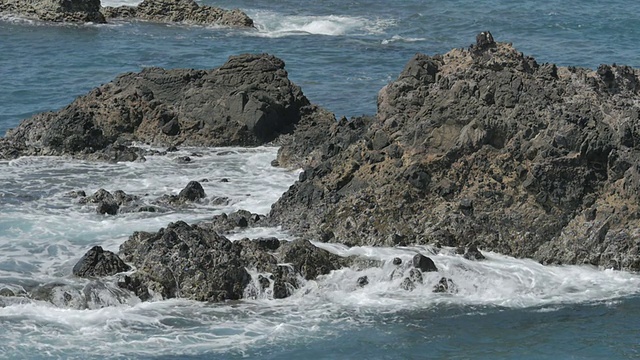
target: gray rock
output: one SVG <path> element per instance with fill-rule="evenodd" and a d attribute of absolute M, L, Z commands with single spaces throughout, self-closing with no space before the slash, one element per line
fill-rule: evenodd
<path fill-rule="evenodd" d="M 438 271 L 437 267 L 431 259 L 421 254 L 417 254 L 413 257 L 412 262 L 413 266 L 423 272 L 434 272 Z"/>
<path fill-rule="evenodd" d="M 122 272 L 130 271 L 130 266 L 125 263 L 114 253 L 110 251 L 105 251 L 101 246 L 94 246 L 77 262 L 72 271 L 75 276 L 82 277 L 99 277 L 110 276 Z"/>
<path fill-rule="evenodd" d="M 468 49 L 454 49 L 444 55 L 417 54 L 407 64 L 398 77 L 379 92 L 377 119 L 360 127 L 346 121 L 327 127 L 322 121 L 297 127 L 294 141 L 282 144 L 280 164 L 296 163 L 305 169 L 298 180 L 272 207 L 269 217 L 273 224 L 314 239 L 354 245 L 395 246 L 392 234 L 405 236 L 403 244 L 433 244 L 465 248 L 473 243 L 484 249 L 518 257 L 529 257 L 545 263 L 588 264 L 639 271 L 640 265 L 636 234 L 640 226 L 640 165 L 640 148 L 635 140 L 640 134 L 640 104 L 636 101 L 640 90 L 640 70 L 618 65 L 603 65 L 597 70 L 541 64 L 486 32 L 479 35 L 476 44 Z M 312 140 L 306 148 L 302 143 L 307 133 Z M 306 154 L 303 158 L 295 158 L 294 153 Z"/>
<path fill-rule="evenodd" d="M 215 7 L 203 5 L 198 5 L 194 0 L 145 0 L 135 7 L 128 6 L 112 7 L 106 7 L 102 10 L 106 18 L 123 18 L 128 19 L 132 18 L 156 22 L 181 23 L 201 25 L 214 25 L 236 27 L 253 27 L 253 20 L 244 13 L 238 9 L 230 10 L 226 10 Z"/>
<path fill-rule="evenodd" d="M 101 201 L 98 205 L 96 209 L 97 214 L 105 215 L 103 214 L 111 215 L 116 215 L 118 211 L 119 207 L 119 205 L 114 201 Z"/>
<path fill-rule="evenodd" d="M 179 143 L 185 146 L 255 146 L 265 144 L 293 131 L 300 120 L 317 117 L 324 112 L 312 106 L 299 88 L 290 82 L 282 60 L 266 54 L 258 55 L 246 54 L 232 57 L 220 68 L 209 70 L 145 68 L 141 73 L 126 73 L 78 98 L 72 104 L 57 112 L 42 113 L 25 120 L 16 128 L 8 131 L 6 137 L 0 140 L 0 158 L 12 158 L 31 155 L 65 155 L 97 161 L 134 161 L 144 159 L 143 150 L 130 147 L 133 140 L 160 146 L 168 146 Z M 176 134 L 164 131 L 166 124 L 177 121 L 181 130 Z"/>
<path fill-rule="evenodd" d="M 181 190 L 178 196 L 182 199 L 193 202 L 202 199 L 206 197 L 204 190 L 200 183 L 196 181 L 190 181 L 183 190 Z"/>
<path fill-rule="evenodd" d="M 14 14 L 25 17 L 43 21 L 60 22 L 83 23 L 91 22 L 96 23 L 106 23 L 105 17 L 100 11 L 101 7 L 100 0 L 0 0 L 0 14 Z"/>
<path fill-rule="evenodd" d="M 245 239 L 232 242 L 203 225 L 189 225 L 181 221 L 170 224 L 156 233 L 136 232 L 119 248 L 122 259 L 136 266 L 136 272 L 122 280 L 119 286 L 134 292 L 144 301 L 157 296 L 164 298 L 182 297 L 202 301 L 212 301 L 233 300 L 242 298 L 246 287 L 252 280 L 246 269 L 254 269 L 261 273 L 268 273 L 273 283 L 272 297 L 283 298 L 291 295 L 294 290 L 300 287 L 300 278 L 311 279 L 349 264 L 349 260 L 329 253 L 314 246 L 308 241 L 300 240 L 282 243 L 276 238 L 251 240 Z M 261 275 L 257 280 L 260 285 L 257 291 L 266 292 L 271 282 Z"/>

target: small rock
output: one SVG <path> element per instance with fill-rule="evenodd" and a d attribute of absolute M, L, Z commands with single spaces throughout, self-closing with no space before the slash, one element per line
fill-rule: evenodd
<path fill-rule="evenodd" d="M 369 284 L 369 281 L 367 276 L 362 276 L 357 279 L 357 284 L 359 287 L 363 287 Z"/>
<path fill-rule="evenodd" d="M 98 204 L 96 211 L 98 214 L 102 214 L 102 215 L 106 214 L 111 215 L 116 215 L 118 211 L 119 207 L 119 205 L 114 201 L 103 201 Z"/>
<path fill-rule="evenodd" d="M 420 271 L 420 270 L 414 268 L 410 270 L 409 277 L 415 285 L 415 283 L 423 284 L 423 277 L 421 272 Z"/>
<path fill-rule="evenodd" d="M 125 263 L 114 253 L 110 251 L 105 251 L 101 246 L 94 246 L 77 262 L 72 271 L 75 276 L 82 277 L 100 277 L 113 275 L 117 273 L 124 272 L 130 270 L 130 266 Z"/>
<path fill-rule="evenodd" d="M 463 256 L 465 259 L 470 260 L 480 260 L 485 259 L 484 255 L 479 251 L 476 245 L 470 245 L 467 249 Z"/>
<path fill-rule="evenodd" d="M 414 267 L 421 270 L 423 272 L 434 272 L 438 271 L 437 267 L 431 259 L 421 254 L 416 254 L 413 258 L 412 262 Z"/>
<path fill-rule="evenodd" d="M 442 277 L 437 284 L 433 287 L 433 292 L 438 293 L 447 293 L 456 292 L 456 288 L 454 283 L 451 279 L 444 277 Z"/>
<path fill-rule="evenodd" d="M 416 287 L 413 281 L 407 277 L 402 282 L 400 286 L 403 289 L 407 291 L 413 291 Z"/>
<path fill-rule="evenodd" d="M 221 178 L 219 182 L 221 182 L 225 183 L 229 182 L 229 179 L 225 178 Z"/>
<path fill-rule="evenodd" d="M 188 201 L 196 201 L 202 199 L 206 197 L 204 190 L 199 182 L 195 181 L 190 181 L 184 189 L 179 193 L 178 198 Z"/>
<path fill-rule="evenodd" d="M 402 264 L 402 260 L 400 258 L 396 257 L 392 260 L 392 264 L 398 266 L 396 265 L 400 265 Z"/>
<path fill-rule="evenodd" d="M 258 282 L 260 285 L 262 291 L 263 289 L 263 291 L 269 288 L 270 286 L 270 280 L 267 278 L 261 275 L 258 275 Z"/>
<path fill-rule="evenodd" d="M 179 163 L 190 163 L 192 161 L 190 157 L 188 156 L 184 156 L 176 158 L 176 161 Z"/>

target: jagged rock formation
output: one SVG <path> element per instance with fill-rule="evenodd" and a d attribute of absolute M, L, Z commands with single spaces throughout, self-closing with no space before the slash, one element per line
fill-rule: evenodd
<path fill-rule="evenodd" d="M 181 23 L 201 25 L 214 25 L 236 27 L 253 27 L 253 20 L 244 13 L 238 9 L 228 10 L 210 6 L 198 5 L 194 0 L 145 0 L 137 6 L 104 7 L 102 11 L 107 19 L 118 18 L 131 19 L 129 18 L 158 22 L 164 22 Z"/>
<path fill-rule="evenodd" d="M 37 20 L 55 22 L 88 23 L 86 22 L 101 23 L 106 23 L 104 15 L 100 11 L 101 7 L 100 0 L 0 0 L 0 14 L 14 14 Z"/>
<path fill-rule="evenodd" d="M 127 19 L 136 19 L 157 22 L 248 28 L 253 28 L 253 20 L 245 13 L 238 9 L 228 10 L 210 6 L 202 6 L 191 0 L 145 0 L 137 6 L 101 7 L 100 0 L 0 0 L 0 14 L 13 14 L 31 19 L 52 22 L 81 23 L 106 23 L 108 19 L 118 18 Z"/>
<path fill-rule="evenodd" d="M 136 271 L 121 282 L 121 286 L 136 293 L 143 300 L 147 300 L 154 294 L 166 298 L 180 297 L 203 301 L 218 301 L 243 298 L 250 283 L 254 280 L 263 288 L 272 287 L 272 297 L 279 298 L 289 296 L 294 289 L 300 287 L 299 278 L 314 279 L 318 276 L 347 265 L 349 260 L 315 247 L 307 240 L 281 241 L 274 238 L 250 240 L 246 239 L 233 242 L 215 232 L 198 225 L 189 225 L 181 221 L 170 224 L 156 233 L 136 232 L 119 248 L 123 260 L 135 266 Z M 260 279 L 253 279 L 246 269 L 252 269 L 266 276 L 260 275 Z"/>
<path fill-rule="evenodd" d="M 82 257 L 72 270 L 73 274 L 79 277 L 101 277 L 113 275 L 130 270 L 130 266 L 126 264 L 114 253 L 110 251 L 105 251 L 101 246 L 94 246 Z"/>
<path fill-rule="evenodd" d="M 305 151 L 317 154 L 298 180 L 272 208 L 270 216 L 274 222 L 292 230 L 318 239 L 356 245 L 397 245 L 430 243 L 463 248 L 473 246 L 519 257 L 530 257 L 545 263 L 591 264 L 619 269 L 640 270 L 640 194 L 640 136 L 639 71 L 626 66 L 602 65 L 597 70 L 541 64 L 505 43 L 496 43 L 490 33 L 481 33 L 475 46 L 433 56 L 419 54 L 410 60 L 398 78 L 379 92 L 377 121 L 360 125 L 362 134 L 333 146 L 335 133 L 324 144 Z M 334 126 L 336 134 L 345 133 L 349 124 Z"/>
<path fill-rule="evenodd" d="M 69 155 L 93 160 L 130 161 L 140 157 L 140 152 L 127 146 L 134 140 L 164 146 L 180 144 L 196 146 L 255 146 L 271 142 L 279 136 L 293 131 L 297 125 L 315 121 L 332 122 L 333 116 L 311 106 L 299 87 L 289 81 L 282 60 L 266 54 L 258 55 L 246 54 L 232 57 L 220 68 L 209 70 L 147 68 L 139 73 L 127 73 L 77 99 L 67 107 L 57 112 L 42 113 L 23 121 L 18 127 L 7 132 L 6 138 L 0 140 L 0 158 L 13 158 L 26 155 Z"/>

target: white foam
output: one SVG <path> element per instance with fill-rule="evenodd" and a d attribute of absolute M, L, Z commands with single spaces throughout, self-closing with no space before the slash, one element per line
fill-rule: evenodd
<path fill-rule="evenodd" d="M 18 275 L 45 280 L 68 275 L 74 263 L 93 245 L 100 245 L 114 251 L 135 231 L 155 231 L 173 221 L 183 220 L 191 223 L 207 219 L 216 214 L 242 209 L 264 214 L 268 212 L 272 203 L 283 193 L 298 176 L 298 172 L 271 167 L 270 162 L 276 157 L 277 148 L 260 147 L 251 149 L 239 148 L 209 149 L 185 148 L 165 156 L 149 156 L 145 162 L 109 164 L 84 162 L 52 157 L 25 157 L 0 164 L 0 270 L 15 271 Z M 214 202 L 206 202 L 167 212 L 122 213 L 112 217 L 95 213 L 95 205 L 82 205 L 63 194 L 73 190 L 85 190 L 88 196 L 100 188 L 113 192 L 119 189 L 139 197 L 148 203 L 165 194 L 177 194 L 190 180 L 209 180 L 201 183 L 209 199 L 224 197 L 231 199 L 228 205 L 218 205 Z M 180 156 L 191 156 L 191 163 L 181 164 L 175 159 Z M 220 182 L 225 177 L 229 182 Z"/>
<path fill-rule="evenodd" d="M 393 26 L 395 22 L 389 19 L 371 19 L 363 17 L 339 15 L 289 15 L 271 11 L 250 9 L 245 12 L 253 19 L 258 32 L 253 34 L 266 37 L 278 37 L 302 35 L 321 35 L 332 36 L 378 34 L 383 33 L 387 28 Z"/>
<path fill-rule="evenodd" d="M 398 42 L 403 42 L 410 43 L 415 42 L 426 41 L 427 39 L 426 38 L 416 37 L 405 37 L 398 35 L 393 35 L 391 38 L 387 39 L 383 39 L 381 42 L 382 45 L 386 45 Z"/>
<path fill-rule="evenodd" d="M 103 300 L 94 307 L 113 305 L 98 309 L 67 309 L 19 298 L 0 298 L 0 313 L 5 329 L 0 335 L 3 355 L 15 357 L 36 353 L 59 357 L 88 356 L 176 356 L 209 352 L 240 355 L 257 347 L 290 342 L 305 342 L 358 328 L 367 323 L 375 323 L 382 315 L 394 317 L 404 311 L 429 309 L 452 305 L 474 309 L 476 305 L 513 308 L 543 307 L 543 311 L 552 311 L 566 304 L 615 300 L 640 292 L 640 275 L 580 266 L 543 266 L 531 260 L 520 260 L 486 251 L 484 261 L 468 261 L 451 249 L 438 249 L 427 246 L 397 247 L 349 247 L 339 244 L 315 243 L 319 247 L 342 256 L 358 256 L 384 262 L 382 266 L 365 268 L 361 266 L 337 270 L 306 283 L 289 298 L 273 300 L 271 294 L 254 292 L 250 300 L 213 304 L 176 300 L 139 303 L 98 287 L 96 294 Z M 276 148 L 186 149 L 164 156 L 150 156 L 146 162 L 113 164 L 94 163 L 42 157 L 22 158 L 0 164 L 0 286 L 17 291 L 42 283 L 58 281 L 80 288 L 87 282 L 70 276 L 72 267 L 91 245 L 100 245 L 114 251 L 135 230 L 154 231 L 172 221 L 196 222 L 221 212 L 242 208 L 266 214 L 270 206 L 297 177 L 298 172 L 271 167 L 269 163 L 276 155 Z M 148 200 L 166 194 L 177 194 L 189 180 L 210 179 L 202 184 L 209 197 L 226 196 L 232 199 L 230 205 L 218 206 L 209 203 L 165 213 L 137 213 L 101 216 L 89 205 L 81 205 L 62 194 L 83 188 L 89 194 L 101 187 L 111 191 L 120 189 Z M 409 262 L 417 252 L 432 257 L 439 271 L 423 274 L 423 284 L 417 284 L 413 291 L 404 290 L 401 284 L 410 271 Z M 230 238 L 274 236 L 293 241 L 293 236 L 278 228 L 256 228 L 230 234 Z M 443 276 L 452 280 L 458 291 L 450 293 L 433 293 L 433 287 Z M 194 161 L 180 165 L 175 159 L 180 156 L 190 156 Z M 368 277 L 367 286 L 358 287 L 358 278 Z M 397 256 L 403 265 L 393 265 L 391 260 Z M 87 336 L 92 339 L 92 347 L 86 347 Z"/>
<path fill-rule="evenodd" d="M 139 5 L 142 1 L 143 0 L 101 0 L 101 5 L 104 7 L 111 6 L 109 7 L 128 6 L 135 6 Z"/>

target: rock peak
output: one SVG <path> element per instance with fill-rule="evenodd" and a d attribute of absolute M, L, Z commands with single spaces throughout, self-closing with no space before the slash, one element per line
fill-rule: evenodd
<path fill-rule="evenodd" d="M 476 49 L 484 50 L 491 47 L 495 47 L 496 43 L 492 35 L 489 31 L 483 31 L 476 36 Z"/>

